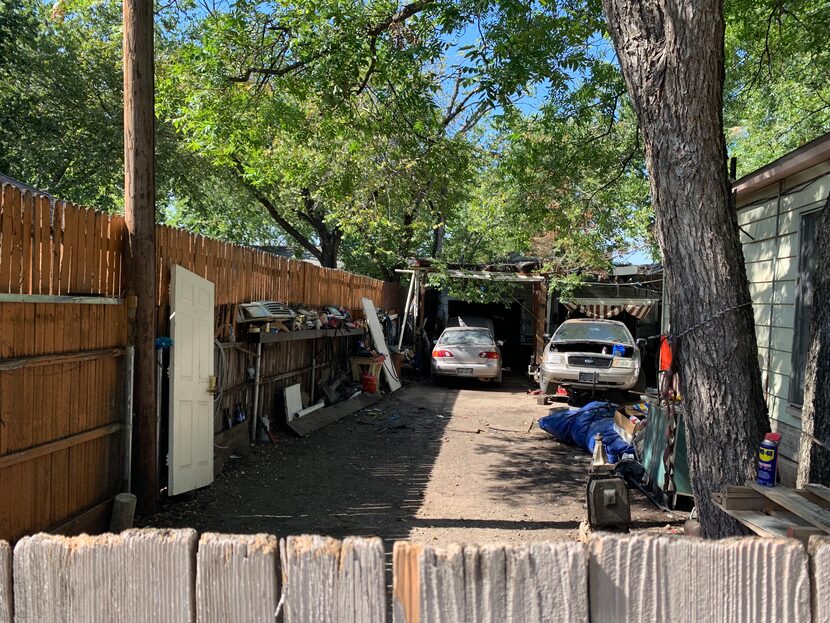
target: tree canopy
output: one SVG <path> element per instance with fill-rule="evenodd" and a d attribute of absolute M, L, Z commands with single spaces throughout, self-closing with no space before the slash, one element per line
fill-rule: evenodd
<path fill-rule="evenodd" d="M 433 256 L 441 262 L 491 262 L 518 255 L 541 256 L 552 273 L 563 277 L 653 250 L 651 210 L 640 129 L 623 82 L 598 1 L 580 0 L 536 3 L 507 0 L 448 2 L 434 0 L 345 2 L 338 0 L 267 2 L 199 0 L 156 7 L 157 201 L 159 220 L 244 244 L 285 244 L 329 264 L 392 280 L 408 255 Z M 122 184 L 120 7 L 112 2 L 5 0 L 0 6 L 0 171 L 66 199 L 109 210 L 120 210 Z M 830 21 L 827 3 L 732 2 L 727 3 L 727 67 L 724 109 L 729 149 L 743 174 L 825 131 L 830 119 L 829 54 L 820 34 Z"/>

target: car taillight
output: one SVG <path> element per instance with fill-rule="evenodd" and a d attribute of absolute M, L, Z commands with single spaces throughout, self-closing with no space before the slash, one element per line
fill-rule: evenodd
<path fill-rule="evenodd" d="M 454 356 L 452 352 L 445 350 L 434 350 L 432 354 L 433 358 L 445 358 L 452 357 Z"/>
<path fill-rule="evenodd" d="M 485 351 L 480 353 L 479 352 L 479 357 L 485 359 L 499 359 L 500 355 L 497 351 Z"/>

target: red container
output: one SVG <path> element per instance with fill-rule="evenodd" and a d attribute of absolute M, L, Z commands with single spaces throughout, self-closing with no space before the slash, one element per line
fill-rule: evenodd
<path fill-rule="evenodd" d="M 362 391 L 368 393 L 377 393 L 378 387 L 378 377 L 374 375 L 364 373 L 361 375 Z"/>

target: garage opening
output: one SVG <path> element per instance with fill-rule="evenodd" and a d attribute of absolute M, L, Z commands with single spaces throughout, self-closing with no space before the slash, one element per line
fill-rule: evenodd
<path fill-rule="evenodd" d="M 517 300 L 507 303 L 481 303 L 458 300 L 448 300 L 447 311 L 447 318 L 481 317 L 492 319 L 494 326 L 496 339 L 504 342 L 501 347 L 504 375 L 524 375 L 533 353 L 534 345 L 533 321 L 529 306 L 533 302 L 517 296 Z"/>

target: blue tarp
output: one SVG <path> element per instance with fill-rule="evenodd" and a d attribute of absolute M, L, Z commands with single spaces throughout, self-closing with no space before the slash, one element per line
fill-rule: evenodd
<path fill-rule="evenodd" d="M 600 433 L 609 461 L 614 464 L 626 453 L 634 454 L 634 448 L 619 436 L 614 427 L 614 414 L 617 406 L 607 402 L 596 401 L 587 404 L 579 409 L 573 409 L 563 412 L 553 412 L 539 420 L 540 428 L 563 442 L 580 447 L 591 455 L 593 451 L 595 434 Z"/>

